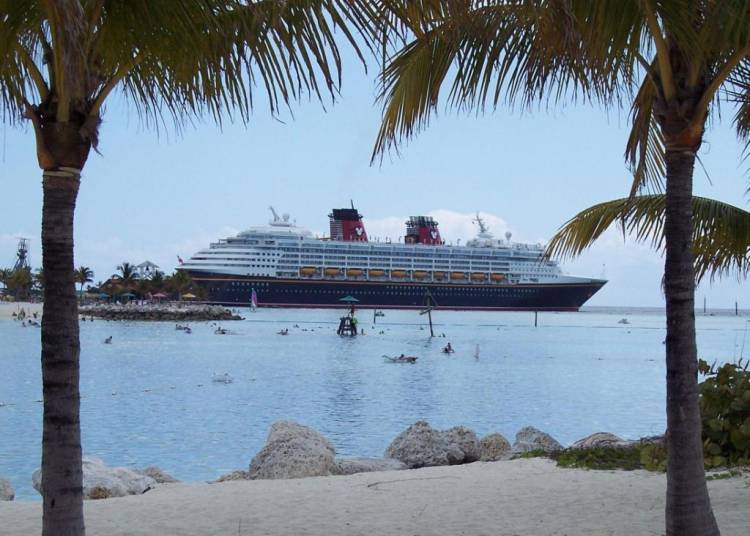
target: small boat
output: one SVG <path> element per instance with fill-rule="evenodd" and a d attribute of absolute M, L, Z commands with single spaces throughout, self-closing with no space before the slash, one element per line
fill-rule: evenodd
<path fill-rule="evenodd" d="M 630 323 L 627 318 L 623 318 L 618 321 L 618 324 L 630 324 Z"/>
<path fill-rule="evenodd" d="M 220 335 L 224 335 L 228 334 L 228 330 L 224 328 L 218 327 L 214 332 L 214 334 Z"/>
<path fill-rule="evenodd" d="M 426 271 L 421 271 L 417 270 L 413 272 L 414 278 L 421 279 L 423 279 L 427 277 L 428 276 L 428 272 Z"/>
<path fill-rule="evenodd" d="M 503 273 L 492 273 L 491 276 L 491 280 L 496 282 L 503 281 L 505 278 L 505 274 Z"/>
<path fill-rule="evenodd" d="M 310 267 L 306 266 L 299 269 L 300 275 L 306 276 L 310 276 L 314 275 L 318 273 L 318 269 L 314 267 Z"/>
<path fill-rule="evenodd" d="M 393 363 L 412 363 L 410 364 L 416 363 L 418 358 L 415 356 L 407 356 L 403 355 L 395 357 L 388 356 L 383 354 L 384 359 L 388 362 Z"/>
<path fill-rule="evenodd" d="M 473 272 L 471 275 L 471 279 L 474 281 L 485 281 L 487 278 L 487 274 L 486 274 L 482 272 Z"/>
<path fill-rule="evenodd" d="M 459 280 L 466 279 L 466 273 L 462 272 L 451 272 L 450 277 L 451 279 L 455 280 Z"/>
<path fill-rule="evenodd" d="M 337 268 L 326 268 L 323 273 L 327 276 L 336 276 L 341 274 L 341 269 Z"/>
<path fill-rule="evenodd" d="M 215 372 L 212 377 L 212 382 L 217 383 L 229 384 L 233 382 L 233 378 L 227 373 L 222 374 L 218 375 Z"/>
<path fill-rule="evenodd" d="M 446 278 L 446 272 L 440 271 L 437 271 L 433 272 L 433 278 L 436 280 L 442 280 Z"/>
<path fill-rule="evenodd" d="M 364 272 L 362 269 L 356 268 L 350 268 L 346 270 L 346 272 L 347 276 L 352 277 L 357 277 L 362 276 Z"/>
<path fill-rule="evenodd" d="M 382 277 L 386 275 L 386 271 L 382 269 L 369 269 L 368 273 L 370 277 Z"/>
<path fill-rule="evenodd" d="M 405 270 L 392 270 L 391 275 L 394 278 L 403 278 L 407 276 L 408 272 Z"/>

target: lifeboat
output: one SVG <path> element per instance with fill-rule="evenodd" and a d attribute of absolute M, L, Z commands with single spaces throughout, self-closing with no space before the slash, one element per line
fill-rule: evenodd
<path fill-rule="evenodd" d="M 393 270 L 392 269 L 391 274 L 393 278 L 402 278 L 406 277 L 408 272 L 404 270 Z"/>
<path fill-rule="evenodd" d="M 427 277 L 428 276 L 428 272 L 426 271 L 414 271 L 413 274 L 414 278 L 421 279 L 423 279 Z"/>
<path fill-rule="evenodd" d="M 324 272 L 326 276 L 336 276 L 341 274 L 341 269 L 337 268 L 325 268 Z"/>
<path fill-rule="evenodd" d="M 318 273 L 318 269 L 314 267 L 301 267 L 299 270 L 300 275 L 306 276 L 310 276 L 314 275 Z"/>
<path fill-rule="evenodd" d="M 441 271 L 436 271 L 434 272 L 433 273 L 433 278 L 437 280 L 440 280 L 445 279 L 446 275 L 446 273 Z"/>
<path fill-rule="evenodd" d="M 350 268 L 346 270 L 347 276 L 352 277 L 357 277 L 362 276 L 364 272 L 362 269 L 356 268 Z"/>
<path fill-rule="evenodd" d="M 471 279 L 474 281 L 485 281 L 487 278 L 487 274 L 482 272 L 473 272 L 471 275 Z"/>
<path fill-rule="evenodd" d="M 461 280 L 466 278 L 466 273 L 462 272 L 451 272 L 450 277 L 451 279 L 456 280 Z"/>
<path fill-rule="evenodd" d="M 368 272 L 369 276 L 374 277 L 381 277 L 385 275 L 386 275 L 386 271 L 382 269 L 370 269 Z"/>
<path fill-rule="evenodd" d="M 503 273 L 492 273 L 491 276 L 491 280 L 497 282 L 505 280 L 505 274 Z"/>

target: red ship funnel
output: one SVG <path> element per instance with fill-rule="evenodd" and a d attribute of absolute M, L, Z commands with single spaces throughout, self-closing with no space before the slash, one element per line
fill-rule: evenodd
<path fill-rule="evenodd" d="M 329 214 L 330 234 L 332 240 L 347 241 L 368 241 L 367 234 L 362 220 L 362 216 L 355 208 L 333 209 L 331 214 Z"/>
<path fill-rule="evenodd" d="M 423 216 L 412 216 L 406 223 L 407 228 L 406 230 L 405 243 L 433 245 L 443 245 L 444 243 L 440 235 L 438 228 L 438 222 L 431 217 Z"/>

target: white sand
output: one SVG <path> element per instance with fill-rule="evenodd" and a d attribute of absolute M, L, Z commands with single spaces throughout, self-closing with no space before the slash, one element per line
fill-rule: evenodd
<path fill-rule="evenodd" d="M 592 471 L 561 469 L 549 460 L 529 459 L 426 469 L 280 481 L 244 481 L 215 484 L 167 484 L 140 496 L 86 502 L 86 521 L 88 535 L 202 535 L 293 535 L 326 536 L 405 535 L 409 536 L 588 535 L 663 535 L 664 500 L 666 483 L 665 475 L 638 471 Z M 750 479 L 748 475 L 708 482 L 712 501 L 723 536 L 747 536 L 750 525 Z M 7 536 L 38 534 L 41 526 L 39 502 L 0 503 L 0 533 Z"/>
<path fill-rule="evenodd" d="M 39 317 L 41 318 L 43 303 L 15 302 L 8 302 L 0 301 L 0 320 L 5 319 L 11 319 L 14 312 L 17 313 L 23 308 L 26 313 L 26 317 L 27 319 L 32 317 L 32 313 L 37 312 Z"/>

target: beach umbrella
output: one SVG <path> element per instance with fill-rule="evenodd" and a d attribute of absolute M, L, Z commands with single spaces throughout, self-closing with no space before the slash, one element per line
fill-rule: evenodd
<path fill-rule="evenodd" d="M 183 294 L 182 297 L 184 299 L 195 299 L 197 296 L 191 293 L 185 293 L 187 294 Z"/>
<path fill-rule="evenodd" d="M 136 294 L 129 292 L 125 292 L 127 293 L 120 294 L 120 297 L 125 298 L 135 298 L 136 296 Z"/>
<path fill-rule="evenodd" d="M 338 301 L 349 304 L 359 303 L 360 300 L 350 295 L 348 295 L 344 297 L 339 299 Z"/>
<path fill-rule="evenodd" d="M 168 295 L 164 293 L 160 292 L 152 295 L 153 298 L 161 299 L 169 297 L 168 296 Z"/>
<path fill-rule="evenodd" d="M 99 293 L 98 296 L 101 299 L 108 299 L 110 297 L 109 294 L 105 293 Z"/>

